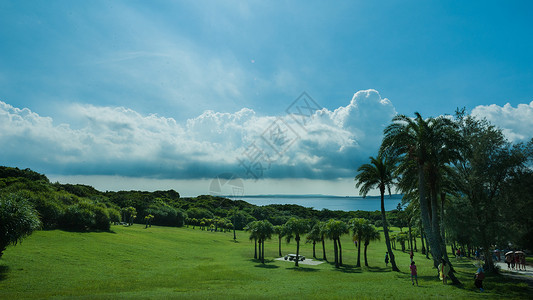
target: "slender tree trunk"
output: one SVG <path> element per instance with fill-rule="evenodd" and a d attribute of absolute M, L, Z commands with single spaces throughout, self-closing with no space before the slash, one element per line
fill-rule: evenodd
<path fill-rule="evenodd" d="M 255 245 L 254 250 L 255 248 L 254 253 L 254 259 L 257 259 L 257 239 L 254 239 L 254 243 Z"/>
<path fill-rule="evenodd" d="M 325 248 L 325 240 L 323 237 L 322 240 L 323 254 L 323 258 L 326 262 L 327 260 Z"/>
<path fill-rule="evenodd" d="M 338 268 L 339 268 L 338 251 L 337 243 L 336 239 L 333 239 L 334 245 L 334 251 L 335 263 L 335 267 Z"/>
<path fill-rule="evenodd" d="M 409 223 L 408 227 L 409 241 L 409 245 L 410 251 L 413 251 L 413 245 L 412 228 L 410 222 Z"/>
<path fill-rule="evenodd" d="M 417 237 L 415 237 L 413 238 L 414 244 L 414 251 L 417 252 L 418 252 L 417 245 Z"/>
<path fill-rule="evenodd" d="M 279 244 L 278 242 L 279 246 L 279 254 L 280 258 L 282 256 L 281 247 L 281 239 L 282 239 L 281 235 L 279 235 L 278 240 Z"/>
<path fill-rule="evenodd" d="M 418 181 L 419 195 L 419 203 L 421 218 L 428 244 L 428 253 L 430 250 L 433 258 L 434 267 L 437 267 L 442 256 L 440 249 L 439 241 L 434 233 L 430 216 L 430 210 L 427 199 L 426 194 L 426 184 L 424 170 L 424 163 L 418 163 L 418 175 L 419 183 Z M 432 210 L 432 215 L 434 216 Z"/>
<path fill-rule="evenodd" d="M 446 261 L 449 261 L 449 259 L 446 248 L 445 228 L 444 219 L 444 209 L 445 197 L 445 193 L 441 193 L 440 196 L 441 200 L 440 213 L 440 220 L 439 229 L 441 240 L 443 252 L 443 256 Z M 453 270 L 453 266 L 451 266 L 450 270 Z"/>
<path fill-rule="evenodd" d="M 428 240 L 427 235 L 424 236 L 425 239 L 427 251 L 426 252 L 426 258 L 429 259 L 430 247 Z"/>
<path fill-rule="evenodd" d="M 296 236 L 295 241 L 296 239 L 297 245 L 297 249 L 296 253 L 295 266 L 298 267 L 299 265 L 298 266 L 299 257 L 299 253 L 300 243 L 299 245 L 300 240 L 299 236 Z"/>
<path fill-rule="evenodd" d="M 396 264 L 395 259 L 395 257 L 392 250 L 388 230 L 388 226 L 386 218 L 384 202 L 385 187 L 384 186 L 380 186 L 381 202 L 381 213 L 383 225 L 384 234 L 387 248 L 389 255 L 389 257 L 393 271 L 400 271 Z"/>
<path fill-rule="evenodd" d="M 426 254 L 426 251 L 424 243 L 424 239 L 425 239 L 423 234 L 421 234 L 421 239 L 422 247 L 421 252 L 422 254 Z"/>
<path fill-rule="evenodd" d="M 316 246 L 316 241 L 313 241 L 313 258 L 317 259 L 316 258 L 316 254 L 315 250 Z"/>
<path fill-rule="evenodd" d="M 343 265 L 342 256 L 342 250 L 340 238 L 336 239 L 338 240 L 338 244 L 339 258 L 339 265 L 341 266 Z"/>
<path fill-rule="evenodd" d="M 364 256 L 365 266 L 368 267 L 367 256 L 367 246 L 370 244 L 365 242 L 364 252 Z"/>
<path fill-rule="evenodd" d="M 262 251 L 261 258 L 262 264 L 264 264 L 264 245 L 265 241 L 263 239 L 262 241 L 262 249 L 261 253 Z"/>
<path fill-rule="evenodd" d="M 357 246 L 358 250 L 357 261 L 356 267 L 360 267 L 361 266 L 360 262 L 361 242 L 359 239 L 358 244 L 358 248 Z"/>

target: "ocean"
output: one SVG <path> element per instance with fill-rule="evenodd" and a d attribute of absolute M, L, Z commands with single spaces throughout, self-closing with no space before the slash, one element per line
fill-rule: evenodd
<path fill-rule="evenodd" d="M 266 195 L 264 196 L 243 196 L 236 198 L 231 197 L 231 199 L 238 200 L 242 200 L 255 205 L 262 206 L 273 204 L 295 204 L 319 210 L 326 209 L 332 210 L 351 211 L 361 210 L 364 211 L 373 211 L 380 210 L 380 196 L 369 196 L 365 198 L 359 197 L 326 196 L 320 195 Z M 396 209 L 398 204 L 401 203 L 402 195 L 397 194 L 390 196 L 386 195 L 384 201 L 386 211 Z"/>

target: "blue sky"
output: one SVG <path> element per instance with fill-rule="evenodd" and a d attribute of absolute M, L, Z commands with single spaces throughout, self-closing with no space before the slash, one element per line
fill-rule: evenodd
<path fill-rule="evenodd" d="M 0 140 L 3 149 L 0 164 L 32 168 L 62 182 L 90 183 L 101 189 L 173 188 L 187 195 L 205 194 L 210 179 L 222 173 L 233 173 L 246 178 L 247 193 L 314 193 L 354 195 L 353 178 L 356 168 L 377 150 L 382 130 L 396 113 L 411 115 L 416 111 L 427 117 L 450 113 L 460 106 L 501 126 L 511 141 L 524 141 L 533 137 L 533 3 L 525 1 L 339 1 L 334 4 L 314 1 L 0 1 Z M 285 111 L 300 96 L 305 91 L 318 105 L 303 127 Z M 241 163 L 254 146 L 263 153 L 262 172 L 251 177 Z M 287 130 L 288 147 L 277 149 L 266 139 L 273 127 Z"/>

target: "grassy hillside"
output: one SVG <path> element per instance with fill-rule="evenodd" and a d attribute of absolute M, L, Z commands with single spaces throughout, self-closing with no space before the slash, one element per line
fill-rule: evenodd
<path fill-rule="evenodd" d="M 336 270 L 332 264 L 326 263 L 316 266 L 301 265 L 298 269 L 291 263 L 273 260 L 277 255 L 277 237 L 266 244 L 265 255 L 269 260 L 263 265 L 252 259 L 254 248 L 246 233 L 237 231 L 238 243 L 232 241 L 233 233 L 207 232 L 188 228 L 154 227 L 146 229 L 139 224 L 130 227 L 112 226 L 112 232 L 99 232 L 81 233 L 56 230 L 36 232 L 17 246 L 8 248 L 0 262 L 0 299 L 47 298 L 96 298 L 100 299 L 133 298 L 304 298 L 397 298 L 401 299 L 426 298 L 485 298 L 489 297 L 526 298 L 530 295 L 526 284 L 507 280 L 501 276 L 489 277 L 484 282 L 487 292 L 482 294 L 474 290 L 473 281 L 474 268 L 469 260 L 456 264 L 460 280 L 464 283 L 464 287 L 444 286 L 437 279 L 429 261 L 416 252 L 415 259 L 418 266 L 420 287 L 412 287 L 408 271 L 409 260 L 408 253 L 396 252 L 401 273 L 392 272 L 384 266 L 385 245 L 383 241 L 369 245 L 369 268 L 354 268 L 356 257 L 355 245 L 347 235 L 343 240 L 343 259 L 346 267 Z M 300 251 L 307 257 L 312 258 L 312 244 L 303 244 Z M 295 252 L 296 244 L 282 243 L 283 254 Z M 329 258 L 333 259 L 332 244 L 328 240 L 327 245 Z M 317 246 L 317 254 L 321 259 L 321 248 Z"/>

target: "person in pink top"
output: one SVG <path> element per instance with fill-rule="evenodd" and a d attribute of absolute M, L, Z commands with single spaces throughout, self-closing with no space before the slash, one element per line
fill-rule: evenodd
<path fill-rule="evenodd" d="M 411 274 L 412 285 L 414 285 L 416 280 L 416 284 L 418 287 L 417 274 L 417 269 L 414 261 L 412 261 L 410 266 Z"/>

